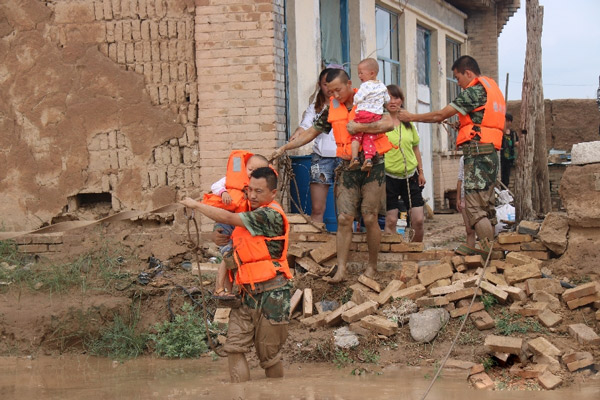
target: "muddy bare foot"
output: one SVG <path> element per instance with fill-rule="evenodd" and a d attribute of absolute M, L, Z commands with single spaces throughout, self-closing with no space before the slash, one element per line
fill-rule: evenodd
<path fill-rule="evenodd" d="M 373 279 L 377 276 L 377 272 L 376 268 L 369 266 L 368 266 L 365 271 L 364 274 L 366 277 Z"/>
<path fill-rule="evenodd" d="M 322 279 L 326 282 L 330 284 L 335 284 L 344 282 L 346 279 L 346 277 L 344 273 L 340 273 L 339 269 L 338 272 L 332 277 L 323 277 Z"/>

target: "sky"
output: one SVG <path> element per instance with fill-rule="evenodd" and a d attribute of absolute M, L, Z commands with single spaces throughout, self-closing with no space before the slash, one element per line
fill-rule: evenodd
<path fill-rule="evenodd" d="M 587 99 L 596 99 L 599 86 L 600 66 L 600 0 L 539 0 L 540 5 L 544 6 L 544 16 L 542 32 L 542 77 L 545 99 L 562 99 L 566 98 Z M 499 37 L 499 71 L 498 84 L 504 93 L 506 84 L 506 74 L 509 73 L 508 100 L 519 100 L 521 96 L 526 47 L 526 0 L 521 0 L 521 7 L 508 21 Z"/>

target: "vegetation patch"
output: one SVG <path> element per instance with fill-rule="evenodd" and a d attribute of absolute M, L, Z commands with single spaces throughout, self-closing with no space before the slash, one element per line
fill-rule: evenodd
<path fill-rule="evenodd" d="M 195 358 L 208 351 L 205 325 L 203 321 L 201 313 L 195 311 L 189 303 L 184 303 L 181 310 L 184 313 L 176 315 L 173 321 L 165 321 L 154 326 L 156 333 L 150 335 L 150 339 L 154 342 L 156 353 L 160 356 L 170 358 Z"/>

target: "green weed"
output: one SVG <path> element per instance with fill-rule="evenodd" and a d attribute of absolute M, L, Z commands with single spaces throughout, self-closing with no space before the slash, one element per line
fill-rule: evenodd
<path fill-rule="evenodd" d="M 205 326 L 202 318 L 201 313 L 195 311 L 189 303 L 185 303 L 182 308 L 183 314 L 176 315 L 174 321 L 165 321 L 154 326 L 157 334 L 151 334 L 150 338 L 155 344 L 155 350 L 158 355 L 170 358 L 194 358 L 207 351 L 206 336 Z"/>
<path fill-rule="evenodd" d="M 497 299 L 492 294 L 488 293 L 485 294 L 481 296 L 481 300 L 483 304 L 486 311 L 490 311 L 490 309 L 498 303 Z"/>
<path fill-rule="evenodd" d="M 375 352 L 369 349 L 364 348 L 362 352 L 362 356 L 361 358 L 363 362 L 377 364 L 379 360 L 380 356 Z"/>
<path fill-rule="evenodd" d="M 354 362 L 354 361 L 350 356 L 350 354 L 342 350 L 337 350 L 335 354 L 333 361 L 337 368 L 340 369 Z"/>
<path fill-rule="evenodd" d="M 491 357 L 486 357 L 482 362 L 483 367 L 486 372 L 488 371 L 496 365 L 496 361 Z"/>
<path fill-rule="evenodd" d="M 136 318 L 130 323 L 126 323 L 121 316 L 116 315 L 113 324 L 100 332 L 99 338 L 88 341 L 87 346 L 91 354 L 107 357 L 119 360 L 123 360 L 137 357 L 143 353 L 146 348 L 146 344 L 148 340 L 148 334 L 144 333 L 139 334 L 135 332 L 138 318 Z"/>
<path fill-rule="evenodd" d="M 526 333 L 532 331 L 541 333 L 546 331 L 544 327 L 537 321 L 531 318 L 524 318 L 520 315 L 511 313 L 503 309 L 500 317 L 496 319 L 496 330 L 500 335 L 509 336 L 515 333 Z"/>

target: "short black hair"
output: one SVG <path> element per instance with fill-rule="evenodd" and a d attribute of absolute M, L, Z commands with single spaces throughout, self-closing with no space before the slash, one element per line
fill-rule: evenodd
<path fill-rule="evenodd" d="M 470 70 L 477 76 L 481 75 L 480 69 L 477 62 L 473 57 L 465 55 L 458 58 L 453 64 L 451 68 L 453 72 L 455 70 L 462 74 L 464 74 L 466 70 Z"/>
<path fill-rule="evenodd" d="M 277 188 L 278 180 L 277 176 L 273 168 L 269 167 L 260 167 L 253 171 L 250 176 L 252 178 L 259 179 L 263 178 L 266 179 L 268 190 L 273 190 Z"/>
<path fill-rule="evenodd" d="M 513 117 L 512 114 L 508 113 L 505 114 L 505 119 L 508 121 L 512 122 L 513 121 Z"/>
<path fill-rule="evenodd" d="M 345 70 L 339 69 L 332 69 L 327 73 L 326 82 L 329 83 L 336 79 L 336 78 L 340 78 L 341 82 L 343 83 L 347 83 L 350 79 L 350 78 Z"/>

